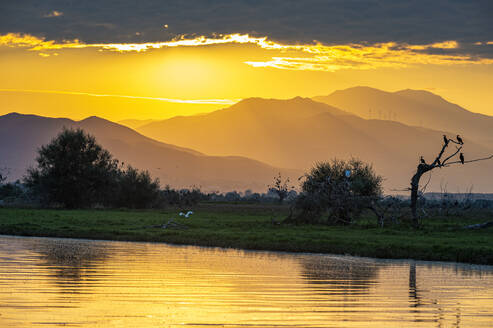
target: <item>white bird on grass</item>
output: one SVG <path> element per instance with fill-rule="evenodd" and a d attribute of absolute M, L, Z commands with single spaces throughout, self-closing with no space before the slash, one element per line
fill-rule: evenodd
<path fill-rule="evenodd" d="M 194 211 L 188 211 L 186 214 L 182 212 L 179 213 L 180 216 L 185 216 L 183 217 L 187 218 L 194 213 L 192 212 Z"/>

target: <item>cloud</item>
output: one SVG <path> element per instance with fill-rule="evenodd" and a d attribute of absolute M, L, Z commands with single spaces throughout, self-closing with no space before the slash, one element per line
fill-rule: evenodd
<path fill-rule="evenodd" d="M 170 40 L 180 35 L 204 35 L 209 37 L 215 34 L 247 34 L 255 36 L 266 36 L 277 42 L 293 44 L 298 43 L 305 44 L 316 40 L 324 44 L 367 43 L 371 44 L 391 42 L 417 44 L 431 44 L 445 40 L 455 40 L 466 43 L 490 41 L 493 28 L 493 2 L 489 0 L 452 1 L 448 0 L 417 0 L 409 1 L 387 0 L 278 0 L 260 1 L 238 0 L 186 0 L 149 0 L 138 2 L 131 0 L 70 1 L 62 0 L 39 1 L 35 0 L 19 1 L 0 1 L 0 33 L 15 32 L 33 34 L 52 40 L 78 39 L 88 43 L 132 43 L 140 39 L 134 33 L 139 30 L 147 42 Z M 56 19 L 44 19 L 39 13 L 64 13 Z"/>
<path fill-rule="evenodd" d="M 48 18 L 58 17 L 63 15 L 65 13 L 58 11 L 54 10 L 49 13 L 44 15 L 43 17 Z"/>
<path fill-rule="evenodd" d="M 9 33 L 4 35 L 0 35 L 0 46 L 27 48 L 31 50 L 48 50 L 68 48 L 83 48 L 88 46 L 81 43 L 77 39 L 70 41 L 56 42 L 55 40 L 51 40 L 47 41 L 43 38 L 42 38 L 27 34 L 13 33 Z"/>
<path fill-rule="evenodd" d="M 413 45 L 393 42 L 372 44 L 325 45 L 320 43 L 302 44 L 284 44 L 275 42 L 265 37 L 254 37 L 247 34 L 236 34 L 222 35 L 212 38 L 201 36 L 193 38 L 181 37 L 170 41 L 160 42 L 128 43 L 99 43 L 89 44 L 83 43 L 78 40 L 67 40 L 59 43 L 52 40 L 47 40 L 28 35 L 10 33 L 6 35 L 0 35 L 0 46 L 20 47 L 35 51 L 43 51 L 40 56 L 50 56 L 47 52 L 52 50 L 69 49 L 95 48 L 108 51 L 127 52 L 143 52 L 155 49 L 181 47 L 198 47 L 216 45 L 242 45 L 247 44 L 254 45 L 272 55 L 271 60 L 258 61 L 254 60 L 245 61 L 244 63 L 253 67 L 257 67 L 296 70 L 327 71 L 331 72 L 344 69 L 357 69 L 364 70 L 385 67 L 398 68 L 421 64 L 442 65 L 493 64 L 493 59 L 464 53 L 462 47 L 457 41 L 451 40 L 429 44 Z M 439 52 L 430 54 L 429 50 Z"/>
<path fill-rule="evenodd" d="M 54 90 L 42 90 L 20 89 L 0 89 L 0 92 L 30 93 L 62 94 L 67 95 L 78 95 L 96 97 L 126 98 L 131 99 L 139 99 L 159 101 L 174 103 L 199 104 L 209 104 L 226 105 L 230 105 L 235 103 L 239 101 L 239 99 L 197 99 L 193 100 L 187 99 L 174 99 L 170 98 L 150 97 L 137 96 L 125 95 L 103 94 L 99 94 L 82 92 L 64 91 Z"/>

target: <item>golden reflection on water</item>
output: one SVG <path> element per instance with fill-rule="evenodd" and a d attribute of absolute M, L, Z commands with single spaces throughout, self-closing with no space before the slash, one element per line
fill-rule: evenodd
<path fill-rule="evenodd" d="M 491 327 L 493 320 L 493 267 L 409 261 L 381 261 L 351 257 L 263 252 L 249 252 L 211 248 L 185 247 L 159 244 L 93 241 L 81 240 L 38 238 L 0 237 L 0 327 L 51 327 L 64 326 L 87 327 L 172 327 L 176 326 L 199 327 L 209 326 L 238 327 Z"/>

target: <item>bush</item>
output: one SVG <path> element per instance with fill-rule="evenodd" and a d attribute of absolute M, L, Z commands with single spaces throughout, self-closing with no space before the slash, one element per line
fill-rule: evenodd
<path fill-rule="evenodd" d="M 118 207 L 137 208 L 145 208 L 150 207 L 156 204 L 159 194 L 159 179 L 152 180 L 152 179 L 148 171 L 140 171 L 128 165 L 126 170 L 120 170 L 117 185 L 118 187 L 117 196 L 113 203 Z"/>
<path fill-rule="evenodd" d="M 159 191 L 158 199 L 155 206 L 163 208 L 167 206 L 175 206 L 180 208 L 184 210 L 189 209 L 197 204 L 201 201 L 207 201 L 211 199 L 211 195 L 203 193 L 200 189 L 196 187 L 192 187 L 191 189 L 185 189 L 177 190 L 172 188 L 167 184 L 164 189 Z"/>
<path fill-rule="evenodd" d="M 304 178 L 302 185 L 302 191 L 295 202 L 294 211 L 287 220 L 287 222 L 302 223 L 308 223 L 349 224 L 354 222 L 365 208 L 369 208 L 373 202 L 380 198 L 382 194 L 382 177 L 376 175 L 371 165 L 365 163 L 360 160 L 354 158 L 347 161 L 335 159 L 331 162 L 324 162 L 316 164 Z"/>

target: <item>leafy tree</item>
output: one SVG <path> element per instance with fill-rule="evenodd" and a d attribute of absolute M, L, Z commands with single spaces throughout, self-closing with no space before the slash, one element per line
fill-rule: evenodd
<path fill-rule="evenodd" d="M 96 143 L 95 138 L 80 129 L 65 129 L 49 143 L 38 150 L 37 167 L 29 169 L 25 179 L 26 185 L 40 196 L 41 201 L 46 204 L 57 203 L 69 208 L 87 207 L 95 203 L 108 204 L 115 189 L 116 179 L 119 173 L 118 168 L 118 161 L 106 150 Z"/>
<path fill-rule="evenodd" d="M 159 179 L 152 180 L 152 179 L 148 171 L 139 171 L 131 166 L 127 166 L 126 170 L 122 169 L 119 173 L 118 182 L 118 193 L 114 204 L 119 207 L 138 208 L 144 208 L 149 207 L 156 203 L 159 195 Z"/>
<path fill-rule="evenodd" d="M 347 161 L 334 159 L 330 162 L 317 163 L 306 176 L 302 184 L 302 191 L 295 202 L 294 210 L 285 222 L 300 223 L 332 223 L 348 224 L 353 223 L 365 208 L 371 207 L 372 203 L 380 198 L 382 194 L 382 177 L 376 175 L 371 165 L 365 163 L 360 160 L 354 158 Z"/>

